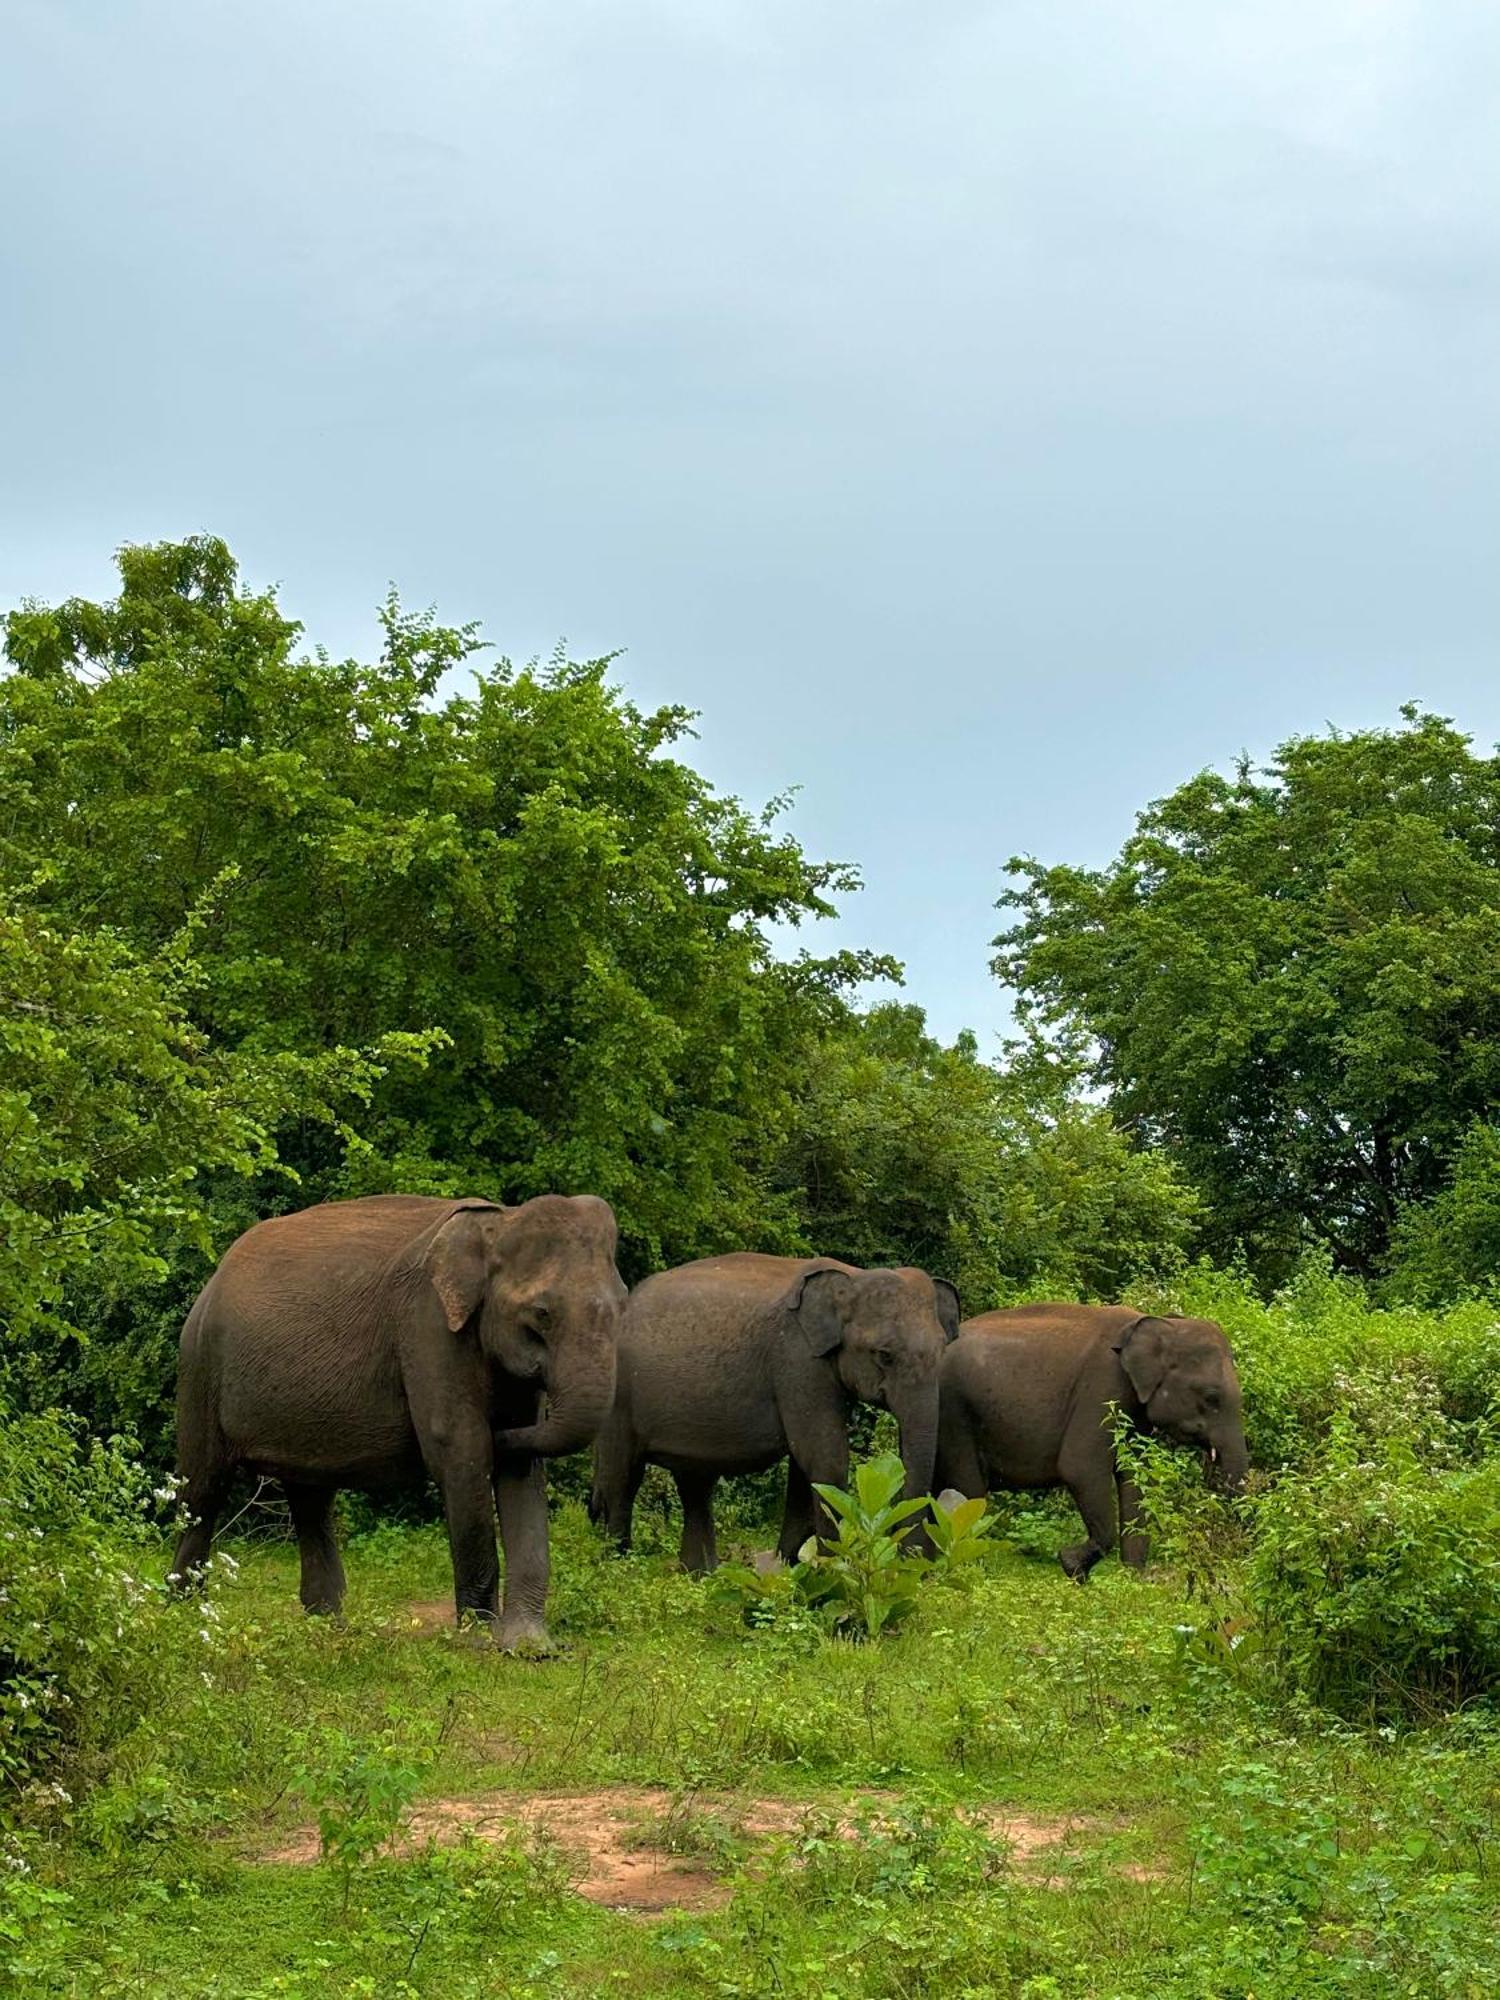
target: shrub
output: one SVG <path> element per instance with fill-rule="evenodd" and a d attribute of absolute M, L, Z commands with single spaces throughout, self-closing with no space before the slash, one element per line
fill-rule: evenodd
<path fill-rule="evenodd" d="M 1491 1692 L 1500 1684 L 1500 1460 L 1434 1471 L 1408 1445 L 1392 1440 L 1372 1451 L 1346 1422 L 1336 1422 L 1321 1466 L 1290 1472 L 1255 1504 L 1257 1531 L 1247 1573 L 1247 1594 L 1260 1626 L 1266 1655 L 1286 1684 L 1353 1720 L 1427 1719 Z"/>
<path fill-rule="evenodd" d="M 161 1555 L 152 1522 L 156 1501 L 171 1498 L 169 1489 L 155 1495 L 125 1440 L 85 1441 L 77 1421 L 58 1413 L 16 1416 L 0 1414 L 0 1785 L 13 1789 L 45 1774 L 70 1755 L 105 1749 L 150 1712 L 164 1676 L 176 1676 L 184 1665 L 184 1641 L 195 1632 L 204 1657 L 188 1663 L 193 1674 L 212 1663 L 217 1614 L 211 1599 L 190 1606 L 170 1603 L 162 1585 L 141 1573 Z"/>
<path fill-rule="evenodd" d="M 1333 1274 L 1326 1255 L 1308 1257 L 1293 1280 L 1269 1301 L 1259 1298 L 1247 1276 L 1200 1265 L 1157 1294 L 1132 1293 L 1132 1303 L 1202 1315 L 1220 1323 L 1230 1342 L 1244 1391 L 1247 1440 L 1253 1465 L 1268 1470 L 1306 1463 L 1320 1455 L 1335 1419 L 1352 1420 L 1361 1436 L 1374 1446 L 1389 1437 L 1406 1438 L 1431 1460 L 1452 1464 L 1482 1453 L 1489 1445 L 1488 1420 L 1500 1407 L 1500 1309 L 1478 1298 L 1432 1313 L 1406 1306 L 1376 1307 L 1360 1284 Z"/>
<path fill-rule="evenodd" d="M 930 1529 L 933 1556 L 922 1555 L 908 1546 L 918 1516 L 929 1508 L 928 1498 L 901 1500 L 904 1466 L 895 1454 L 884 1454 L 858 1467 L 849 1490 L 819 1483 L 814 1487 L 834 1515 L 834 1534 L 805 1544 L 795 1565 L 764 1570 L 728 1564 L 715 1573 L 713 1593 L 718 1601 L 736 1604 L 750 1624 L 774 1624 L 805 1609 L 815 1612 L 837 1636 L 873 1640 L 909 1616 L 926 1579 L 939 1574 L 953 1581 L 997 1547 L 986 1501 L 946 1493 L 933 1505 Z"/>

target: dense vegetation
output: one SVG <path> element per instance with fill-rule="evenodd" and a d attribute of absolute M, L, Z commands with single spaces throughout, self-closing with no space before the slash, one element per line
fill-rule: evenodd
<path fill-rule="evenodd" d="M 766 812 L 718 797 L 685 760 L 689 714 L 637 711 L 601 662 L 522 667 L 486 658 L 476 633 L 386 605 L 377 662 L 332 662 L 207 539 L 121 553 L 119 597 L 12 612 L 0 709 L 0 1988 L 39 1993 L 540 1993 L 1097 1995 L 1483 1994 L 1494 1990 L 1500 1679 L 1500 1127 L 1494 1122 L 1500 994 L 1499 769 L 1445 721 L 1410 710 L 1394 730 L 1289 742 L 1266 769 L 1201 775 L 1146 811 L 1116 862 L 1099 871 L 1022 862 L 997 965 L 1019 994 L 1022 1031 L 999 1062 L 931 1037 L 916 1006 L 861 1006 L 862 982 L 898 970 L 876 952 L 778 957 L 770 927 L 810 922 L 858 887 L 852 868 L 809 858 Z M 576 1506 L 582 1462 L 559 1463 L 558 1661 L 502 1662 L 428 1626 L 448 1580 L 439 1538 L 349 1501 L 351 1617 L 341 1629 L 301 1621 L 282 1543 L 238 1526 L 205 1604 L 164 1597 L 173 1352 L 184 1308 L 224 1244 L 258 1214 L 393 1187 L 518 1198 L 547 1187 L 596 1189 L 617 1207 L 627 1276 L 732 1244 L 919 1263 L 959 1284 L 968 1311 L 1027 1296 L 1121 1297 L 1218 1318 L 1246 1384 L 1253 1490 L 1226 1510 L 1178 1457 L 1135 1445 L 1159 1562 L 1144 1578 L 1109 1564 L 1080 1592 L 1048 1560 L 1069 1529 L 1052 1503 L 1006 1504 L 996 1551 L 904 1581 L 900 1615 L 873 1644 L 833 1636 L 818 1593 L 707 1591 L 672 1572 L 659 1488 L 647 1487 L 643 1552 L 606 1560 Z M 570 1854 L 529 1836 L 383 1849 L 406 1808 L 624 1783 L 658 1787 L 647 1845 L 693 1854 L 733 1897 L 650 1928 L 565 1894 Z M 766 1482 L 739 1492 L 732 1541 L 762 1539 Z M 1038 1865 L 997 1828 L 1030 1812 L 1051 1828 Z M 326 1865 L 266 1859 L 316 1820 Z"/>

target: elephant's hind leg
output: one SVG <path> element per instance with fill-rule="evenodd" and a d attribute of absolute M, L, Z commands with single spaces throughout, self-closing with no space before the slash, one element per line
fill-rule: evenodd
<path fill-rule="evenodd" d="M 706 1573 L 718 1566 L 712 1504 L 717 1475 L 710 1473 L 697 1474 L 677 1473 L 675 1477 L 684 1517 L 680 1559 L 685 1568 L 696 1573 Z"/>
<path fill-rule="evenodd" d="M 215 1464 L 206 1469 L 187 1471 L 180 1500 L 189 1517 L 188 1524 L 178 1539 L 168 1580 L 178 1590 L 189 1589 L 210 1558 L 217 1519 L 227 1499 L 233 1475 L 232 1467 L 226 1464 Z"/>
<path fill-rule="evenodd" d="M 347 1587 L 332 1520 L 336 1490 L 330 1487 L 286 1484 L 285 1488 L 298 1541 L 301 1561 L 300 1602 L 309 1614 L 337 1614 Z"/>
<path fill-rule="evenodd" d="M 1147 1538 L 1141 1526 L 1142 1516 L 1141 1496 L 1136 1483 L 1123 1473 L 1117 1473 L 1116 1484 L 1120 1531 L 1120 1550 L 1122 1561 L 1135 1567 L 1144 1567 L 1149 1551 Z"/>

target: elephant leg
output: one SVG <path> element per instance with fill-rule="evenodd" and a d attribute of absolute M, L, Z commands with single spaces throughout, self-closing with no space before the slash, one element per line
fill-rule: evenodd
<path fill-rule="evenodd" d="M 711 1473 L 698 1474 L 678 1473 L 674 1475 L 683 1511 L 683 1527 L 680 1556 L 683 1567 L 695 1573 L 706 1573 L 718 1566 L 712 1502 L 718 1476 Z"/>
<path fill-rule="evenodd" d="M 935 1495 L 947 1490 L 956 1490 L 967 1499 L 983 1497 L 989 1492 L 989 1484 L 972 1432 L 967 1424 L 945 1425 L 941 1431 L 933 1484 Z"/>
<path fill-rule="evenodd" d="M 611 1424 L 601 1435 L 595 1449 L 594 1472 L 589 1504 L 590 1518 L 602 1525 L 621 1553 L 629 1552 L 633 1534 L 633 1509 L 645 1472 L 645 1459 L 636 1455 L 632 1438 L 621 1428 Z"/>
<path fill-rule="evenodd" d="M 453 1569 L 456 1614 L 460 1625 L 470 1613 L 489 1626 L 498 1620 L 499 1566 L 495 1534 L 496 1499 L 492 1484 L 494 1451 L 491 1430 L 478 1398 L 463 1404 L 456 1398 L 442 1399 L 424 1382 L 418 1395 L 408 1383 L 409 1407 L 424 1462 L 441 1495 Z"/>
<path fill-rule="evenodd" d="M 175 1589 L 190 1589 L 197 1575 L 209 1560 L 217 1518 L 227 1498 L 233 1474 L 229 1465 L 217 1465 L 207 1470 L 189 1473 L 181 1498 L 190 1519 L 177 1542 L 168 1581 Z"/>
<path fill-rule="evenodd" d="M 1139 1490 L 1134 1481 L 1123 1475 L 1117 1474 L 1116 1483 L 1120 1536 L 1121 1560 L 1134 1567 L 1143 1567 L 1147 1559 L 1148 1545 L 1146 1537 L 1140 1526 L 1141 1516 L 1141 1500 Z"/>
<path fill-rule="evenodd" d="M 545 1466 L 540 1458 L 503 1459 L 495 1472 L 494 1495 L 505 1559 L 504 1597 L 498 1636 L 501 1647 L 545 1650 L 550 1643 L 544 1620 L 550 1568 Z"/>
<path fill-rule="evenodd" d="M 486 1467 L 470 1461 L 462 1466 L 452 1466 L 439 1478 L 453 1569 L 456 1613 L 460 1623 L 469 1612 L 491 1625 L 498 1619 L 499 1565 L 495 1539 L 495 1501 Z"/>
<path fill-rule="evenodd" d="M 300 1602 L 309 1614 L 336 1614 L 342 1605 L 346 1584 L 333 1524 L 334 1487 L 300 1485 L 287 1482 L 285 1488 L 299 1545 L 301 1565 Z"/>
<path fill-rule="evenodd" d="M 783 1521 L 778 1546 L 778 1554 L 784 1562 L 791 1564 L 797 1561 L 799 1551 L 814 1534 L 815 1526 L 814 1496 L 810 1482 L 795 1458 L 789 1458 L 788 1463 Z"/>
<path fill-rule="evenodd" d="M 1064 1470 L 1062 1480 L 1084 1519 L 1084 1531 L 1089 1539 L 1058 1551 L 1058 1561 L 1079 1585 L 1088 1580 L 1088 1572 L 1114 1548 L 1114 1468 L 1107 1463 L 1069 1474 Z"/>
<path fill-rule="evenodd" d="M 1074 1455 L 1064 1452 L 1058 1471 L 1083 1517 L 1087 1540 L 1059 1551 L 1059 1560 L 1066 1574 L 1078 1581 L 1084 1581 L 1095 1564 L 1115 1547 L 1117 1501 L 1113 1463 L 1108 1452 L 1099 1448 L 1103 1440 L 1091 1440 L 1093 1451 Z"/>
<path fill-rule="evenodd" d="M 820 1483 L 846 1489 L 849 1481 L 849 1451 L 846 1413 L 843 1404 L 832 1397 L 809 1405 L 805 1403 L 792 1413 L 783 1412 L 792 1467 L 807 1491 L 810 1514 L 809 1531 L 828 1538 L 835 1534 L 835 1520 L 812 1488 Z M 790 1499 L 795 1473 L 789 1468 L 788 1495 Z"/>

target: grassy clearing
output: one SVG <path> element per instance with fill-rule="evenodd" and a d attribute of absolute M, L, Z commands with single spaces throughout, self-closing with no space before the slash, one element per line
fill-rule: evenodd
<path fill-rule="evenodd" d="M 351 1542 L 348 1620 L 307 1621 L 296 1608 L 294 1551 L 258 1547 L 217 1588 L 212 1615 L 180 1607 L 182 1668 L 165 1707 L 117 1746 L 74 1803 L 37 1786 L 28 1802 L 9 1917 L 18 1991 L 98 1995 L 584 1995 L 1017 1996 L 1488 1994 L 1496 1990 L 1500 1739 L 1471 1714 L 1398 1736 L 1289 1711 L 1254 1675 L 1217 1667 L 1179 1629 L 1203 1620 L 1173 1569 L 1134 1575 L 1108 1562 L 1084 1590 L 1013 1546 L 964 1581 L 930 1586 L 908 1627 L 874 1647 L 833 1642 L 797 1615 L 755 1631 L 675 1568 L 663 1545 L 623 1561 L 605 1555 L 573 1502 L 557 1517 L 554 1627 L 566 1650 L 546 1663 L 510 1661 L 432 1619 L 449 1577 L 440 1533 L 384 1526 Z M 681 1869 L 687 1910 L 651 1915 L 592 1902 L 577 1827 L 537 1794 L 629 1796 L 612 1842 Z M 320 1821 L 330 1858 L 313 1863 L 266 1858 L 310 1846 Z"/>

